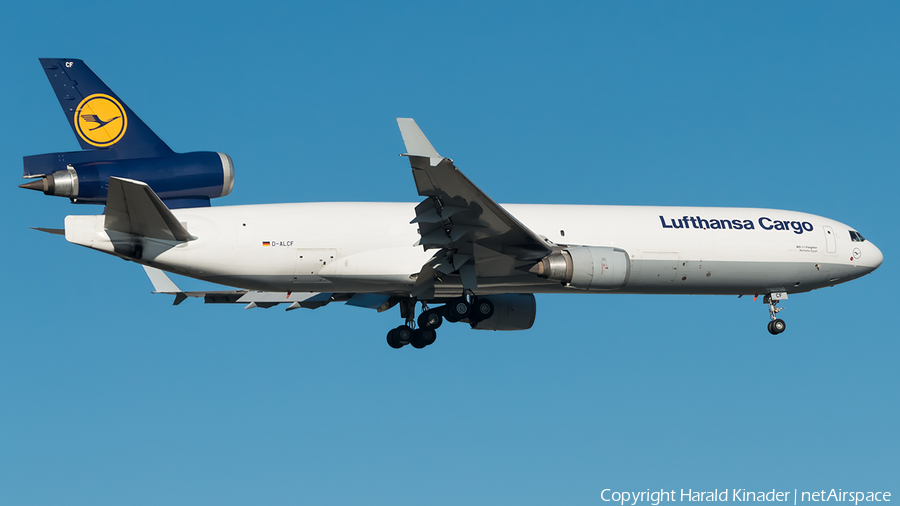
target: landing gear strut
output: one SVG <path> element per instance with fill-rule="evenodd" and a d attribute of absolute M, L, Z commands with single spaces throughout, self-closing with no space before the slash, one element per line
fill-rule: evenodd
<path fill-rule="evenodd" d="M 787 299 L 787 294 L 783 292 L 774 292 L 764 296 L 763 302 L 769 305 L 769 311 L 771 320 L 768 324 L 767 329 L 773 336 L 782 333 L 786 328 L 786 323 L 775 315 L 785 308 L 781 307 L 777 307 L 778 301 Z"/>

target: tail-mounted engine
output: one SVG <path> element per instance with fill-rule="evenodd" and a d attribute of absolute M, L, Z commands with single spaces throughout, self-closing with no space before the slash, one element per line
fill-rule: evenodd
<path fill-rule="evenodd" d="M 58 159 L 83 157 L 71 156 L 82 154 L 78 153 L 58 153 L 25 157 L 25 174 L 34 180 L 19 187 L 41 191 L 45 194 L 70 198 L 73 203 L 105 204 L 108 190 L 108 181 L 111 176 L 141 181 L 148 184 L 153 190 L 170 208 L 208 206 L 210 199 L 226 196 L 232 191 L 234 182 L 234 169 L 232 159 L 226 154 L 214 152 L 173 153 L 169 156 L 146 158 L 99 160 L 67 163 L 61 168 Z"/>

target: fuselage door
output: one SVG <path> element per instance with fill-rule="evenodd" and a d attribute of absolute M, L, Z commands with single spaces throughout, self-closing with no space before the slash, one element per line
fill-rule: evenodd
<path fill-rule="evenodd" d="M 834 232 L 832 228 L 828 226 L 822 226 L 826 236 L 826 249 L 827 253 L 836 253 L 836 240 Z"/>

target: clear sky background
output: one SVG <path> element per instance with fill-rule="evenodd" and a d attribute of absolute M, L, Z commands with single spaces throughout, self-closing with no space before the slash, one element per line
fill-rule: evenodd
<path fill-rule="evenodd" d="M 602 489 L 886 490 L 900 494 L 900 376 L 896 297 L 898 285 L 898 163 L 900 151 L 900 6 L 891 2 L 372 2 L 5 2 L 0 9 L 0 54 L 4 119 L 0 124 L 3 234 L 0 351 L 0 504 L 601 504 Z M 237 167 L 234 193 L 213 205 L 313 201 L 418 201 L 395 117 L 414 117 L 438 150 L 498 202 L 771 207 L 809 212 L 851 224 L 882 249 L 886 263 L 872 275 L 838 287 L 791 296 L 785 305 L 786 333 L 768 335 L 766 306 L 747 297 L 594 295 L 538 296 L 538 319 L 530 331 L 497 334 L 445 323 L 436 344 L 424 350 L 388 348 L 384 333 L 401 322 L 398 314 L 334 305 L 313 311 L 251 310 L 190 300 L 174 308 L 170 296 L 154 295 L 141 267 L 27 228 L 62 227 L 66 214 L 100 214 L 102 209 L 19 189 L 22 156 L 79 149 L 37 58 L 80 57 L 176 151 L 214 150 L 231 154 Z M 204 286 L 178 277 L 184 289 Z"/>

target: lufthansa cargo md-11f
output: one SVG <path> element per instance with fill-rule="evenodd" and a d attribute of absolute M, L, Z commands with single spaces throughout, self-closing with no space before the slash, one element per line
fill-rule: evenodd
<path fill-rule="evenodd" d="M 792 294 L 840 284 L 870 273 L 882 263 L 882 252 L 853 228 L 833 220 L 799 212 L 772 209 L 556 205 L 498 205 L 435 149 L 412 119 L 397 119 L 421 203 L 301 203 L 210 207 L 210 199 L 229 195 L 235 174 L 230 156 L 213 152 L 175 153 L 158 137 L 79 59 L 40 59 L 83 151 L 24 157 L 24 177 L 32 180 L 21 187 L 68 198 L 74 203 L 104 204 L 103 215 L 65 217 L 65 230 L 39 229 L 65 235 L 67 241 L 142 264 L 158 293 L 173 294 L 177 305 L 189 297 L 202 297 L 206 303 L 238 303 L 250 308 L 287 304 L 287 309 L 316 308 L 335 302 L 385 311 L 396 306 L 405 323 L 387 332 L 387 343 L 397 349 L 409 344 L 419 349 L 433 343 L 443 320 L 467 323 L 476 330 L 521 330 L 531 328 L 536 314 L 535 293 L 615 293 L 763 295 L 769 311 L 768 331 L 775 335 L 785 330 L 778 303 Z M 181 291 L 163 271 L 230 286 L 233 290 L 190 292 Z"/>

